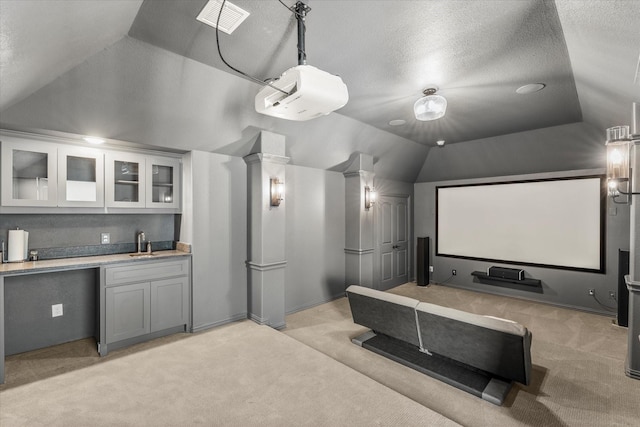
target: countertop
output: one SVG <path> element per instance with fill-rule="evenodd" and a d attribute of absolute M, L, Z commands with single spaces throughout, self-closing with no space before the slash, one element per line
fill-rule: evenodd
<path fill-rule="evenodd" d="M 46 272 L 49 271 L 58 271 L 91 268 L 96 268 L 106 264 L 127 263 L 150 261 L 171 257 L 180 257 L 191 256 L 191 253 L 177 250 L 154 251 L 152 256 L 142 256 L 135 257 L 128 254 L 120 254 L 54 259 L 49 260 L 29 261 L 14 263 L 6 263 L 0 264 L 0 275 L 15 275 Z"/>

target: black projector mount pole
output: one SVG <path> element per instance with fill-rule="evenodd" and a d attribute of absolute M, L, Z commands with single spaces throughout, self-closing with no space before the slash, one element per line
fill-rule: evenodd
<path fill-rule="evenodd" d="M 312 9 L 303 1 L 297 1 L 294 8 L 295 14 L 297 20 L 298 40 L 298 65 L 306 65 L 305 38 L 305 33 L 306 29 L 305 24 L 305 20 L 306 14 Z"/>

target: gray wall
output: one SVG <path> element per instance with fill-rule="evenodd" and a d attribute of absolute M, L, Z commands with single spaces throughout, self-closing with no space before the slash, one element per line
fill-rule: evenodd
<path fill-rule="evenodd" d="M 10 277 L 5 277 L 5 342 L 7 355 L 19 353 L 84 338 L 97 336 L 96 326 L 97 308 L 96 300 L 99 281 L 96 269 L 81 270 Z M 63 304 L 63 316 L 52 318 L 51 309 L 52 304 Z"/>
<path fill-rule="evenodd" d="M 247 318 L 247 281 L 245 261 L 247 256 L 247 184 L 245 163 L 242 158 L 195 151 L 184 156 L 185 181 L 183 187 L 185 191 L 185 208 L 183 212 L 183 226 L 180 240 L 192 244 L 193 322 L 194 330 L 204 329 L 234 320 Z"/>
<path fill-rule="evenodd" d="M 203 152 L 191 152 L 183 158 L 186 180 L 181 241 L 193 244 L 193 322 L 195 330 L 204 329 L 234 320 L 247 318 L 247 276 L 245 262 L 247 255 L 247 189 L 246 166 L 242 158 Z M 344 179 L 341 173 L 287 165 L 285 187 L 287 225 L 286 234 L 285 310 L 289 313 L 328 301 L 342 295 L 344 291 Z"/>
<path fill-rule="evenodd" d="M 285 312 L 290 313 L 343 296 L 345 288 L 345 200 L 344 195 L 345 187 L 343 173 L 332 172 L 296 166 L 287 166 L 285 183 L 286 211 L 286 258 L 287 264 L 285 272 Z"/>
<path fill-rule="evenodd" d="M 96 321 L 96 289 L 99 283 L 94 269 L 11 277 L 5 279 L 6 337 L 7 353 L 11 354 L 94 336 Z M 101 250 L 119 250 L 122 243 L 134 245 L 137 231 L 144 230 L 148 239 L 154 241 L 174 241 L 178 232 L 173 214 L 128 215 L 124 214 L 94 215 L 66 214 L 0 214 L 0 240 L 7 242 L 8 230 L 17 227 L 29 231 L 29 248 L 33 249 L 56 248 L 56 253 L 69 251 L 69 256 L 79 256 L 97 246 Z M 51 305 L 63 303 L 63 317 L 51 318 Z M 100 232 L 110 232 L 112 245 L 100 245 Z"/>
<path fill-rule="evenodd" d="M 513 134 L 464 142 L 431 149 L 415 182 L 427 182 L 513 175 L 598 168 L 604 168 L 606 164 L 606 153 L 604 147 L 604 131 L 583 123 L 575 123 Z"/>
<path fill-rule="evenodd" d="M 45 129 L 82 135 L 97 134 L 111 139 L 187 151 L 196 150 L 242 157 L 248 154 L 256 137 L 262 129 L 287 136 L 287 156 L 291 157 L 291 164 L 325 170 L 340 171 L 353 152 L 368 153 L 377 159 L 376 170 L 378 175 L 393 179 L 413 182 L 430 148 L 336 113 L 303 122 L 289 121 L 259 114 L 254 109 L 254 97 L 262 87 L 236 75 L 184 57 L 129 37 L 125 37 L 112 46 L 99 52 L 23 100 L 2 111 L 2 124 L 9 129 Z"/>
<path fill-rule="evenodd" d="M 423 183 L 415 183 L 416 201 L 416 218 L 415 222 L 416 236 L 430 236 L 433 240 L 431 258 L 434 271 L 431 275 L 431 281 L 468 289 L 535 300 L 607 314 L 615 314 L 617 303 L 609 298 L 609 291 L 617 291 L 617 273 L 618 249 L 629 250 L 629 208 L 621 205 L 612 205 L 610 201 L 606 222 L 606 274 L 589 273 L 536 267 L 501 264 L 497 262 L 487 262 L 435 256 L 435 231 L 436 209 L 435 205 L 436 185 L 447 185 L 470 184 L 504 181 L 553 178 L 571 176 L 589 175 L 603 170 L 587 170 L 511 176 Z M 470 274 L 474 271 L 485 271 L 491 265 L 500 265 L 508 267 L 524 269 L 528 277 L 542 280 L 543 292 L 539 293 L 475 282 Z M 614 309 L 610 311 L 598 304 L 594 298 L 588 295 L 588 289 L 595 289 L 596 295 L 602 303 Z M 451 269 L 457 269 L 457 276 L 451 276 Z"/>

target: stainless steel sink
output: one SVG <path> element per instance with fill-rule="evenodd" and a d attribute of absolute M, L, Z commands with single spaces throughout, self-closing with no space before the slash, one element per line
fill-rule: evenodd
<path fill-rule="evenodd" d="M 143 258 L 152 257 L 158 254 L 152 252 L 152 253 L 143 252 L 141 253 L 135 253 L 129 254 L 129 256 L 134 257 L 138 257 Z"/>

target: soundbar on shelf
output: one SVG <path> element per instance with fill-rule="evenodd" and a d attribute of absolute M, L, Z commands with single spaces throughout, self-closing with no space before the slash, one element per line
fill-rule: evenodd
<path fill-rule="evenodd" d="M 524 279 L 524 270 L 521 269 L 492 266 L 487 269 L 487 274 L 492 277 L 497 277 L 505 279 L 520 280 Z"/>
<path fill-rule="evenodd" d="M 519 279 L 515 279 L 508 277 L 504 277 L 491 275 L 485 272 L 475 271 L 470 274 L 476 277 L 480 280 L 486 280 L 512 283 L 529 286 L 541 287 L 541 281 L 537 279 L 525 278 Z"/>

